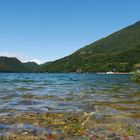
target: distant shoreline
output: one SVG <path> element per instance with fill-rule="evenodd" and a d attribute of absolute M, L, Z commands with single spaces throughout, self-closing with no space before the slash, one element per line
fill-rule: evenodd
<path fill-rule="evenodd" d="M 79 73 L 75 72 L 16 72 L 4 71 L 0 71 L 0 73 L 28 73 L 41 74 L 42 73 L 42 74 L 46 73 L 50 74 L 49 73 L 51 74 L 56 73 L 64 73 L 68 74 L 72 73 L 79 74 L 91 74 L 89 73 L 98 74 L 105 74 L 109 75 L 120 74 L 133 74 L 130 72 L 114 72 L 110 73 L 104 72 L 85 72 Z"/>
<path fill-rule="evenodd" d="M 114 72 L 110 73 L 104 72 L 97 72 L 97 74 L 107 74 L 111 75 L 116 74 L 133 74 L 130 72 Z"/>

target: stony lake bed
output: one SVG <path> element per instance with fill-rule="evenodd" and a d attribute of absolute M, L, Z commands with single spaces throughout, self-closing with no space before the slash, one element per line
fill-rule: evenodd
<path fill-rule="evenodd" d="M 106 75 L 94 74 L 90 73 L 85 75 L 72 73 L 68 74 L 58 74 L 60 73 L 50 74 L 46 73 L 42 74 L 8 73 L 0 73 L 0 139 L 23 140 L 68 140 L 140 140 L 140 85 L 131 81 L 131 75 L 118 75 Z"/>

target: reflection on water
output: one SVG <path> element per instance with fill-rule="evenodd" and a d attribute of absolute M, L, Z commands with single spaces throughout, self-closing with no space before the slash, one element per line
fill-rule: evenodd
<path fill-rule="evenodd" d="M 119 115 L 128 117 L 132 119 L 136 119 L 136 123 L 140 122 L 139 121 L 140 115 L 140 85 L 133 83 L 130 79 L 131 75 L 111 75 L 89 74 L 84 75 L 80 74 L 27 74 L 16 74 L 0 73 L 0 117 L 4 121 L 0 120 L 0 132 L 1 134 L 10 129 L 10 127 L 17 129 L 21 123 L 21 120 L 18 125 L 17 123 L 11 120 L 11 125 L 8 119 L 9 115 L 14 121 L 14 117 L 21 116 L 27 113 L 36 113 L 40 114 L 47 113 L 53 114 L 83 112 L 89 113 L 94 112 L 94 117 L 99 120 L 99 119 L 111 116 L 115 116 Z M 32 128 L 32 124 L 26 124 L 26 121 L 25 124 L 22 124 L 22 128 L 28 129 L 33 131 L 37 129 L 37 127 Z M 45 126 L 39 129 L 45 132 Z"/>

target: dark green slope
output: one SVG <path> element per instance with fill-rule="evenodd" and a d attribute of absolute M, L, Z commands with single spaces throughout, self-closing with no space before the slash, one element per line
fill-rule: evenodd
<path fill-rule="evenodd" d="M 31 62 L 23 63 L 16 58 L 6 57 L 0 57 L 0 72 L 37 72 L 38 70 L 39 65 L 34 62 Z"/>
<path fill-rule="evenodd" d="M 42 71 L 55 72 L 73 72 L 77 70 L 77 69 L 81 69 L 84 71 L 100 72 L 107 71 L 111 70 L 124 72 L 127 71 L 131 71 L 132 69 L 134 64 L 139 63 L 140 63 L 140 21 L 130 26 L 119 31 L 114 33 L 107 37 L 95 42 L 80 49 L 71 55 L 53 62 L 51 62 L 47 64 L 42 65 L 41 69 Z"/>
<path fill-rule="evenodd" d="M 26 69 L 28 72 L 37 72 L 39 65 L 37 63 L 33 62 L 25 62 L 27 63 L 23 63 L 23 65 Z"/>
<path fill-rule="evenodd" d="M 26 70 L 22 63 L 16 58 L 1 57 L 0 58 L 0 72 L 25 72 Z"/>

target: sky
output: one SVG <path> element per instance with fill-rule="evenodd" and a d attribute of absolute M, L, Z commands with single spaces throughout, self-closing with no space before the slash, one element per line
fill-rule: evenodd
<path fill-rule="evenodd" d="M 38 63 L 43 63 L 49 61 L 53 61 L 68 55 L 83 47 L 112 33 L 136 22 L 140 20 L 140 0 L 0 0 L 0 56 L 16 57 L 22 61 L 34 61 Z"/>

